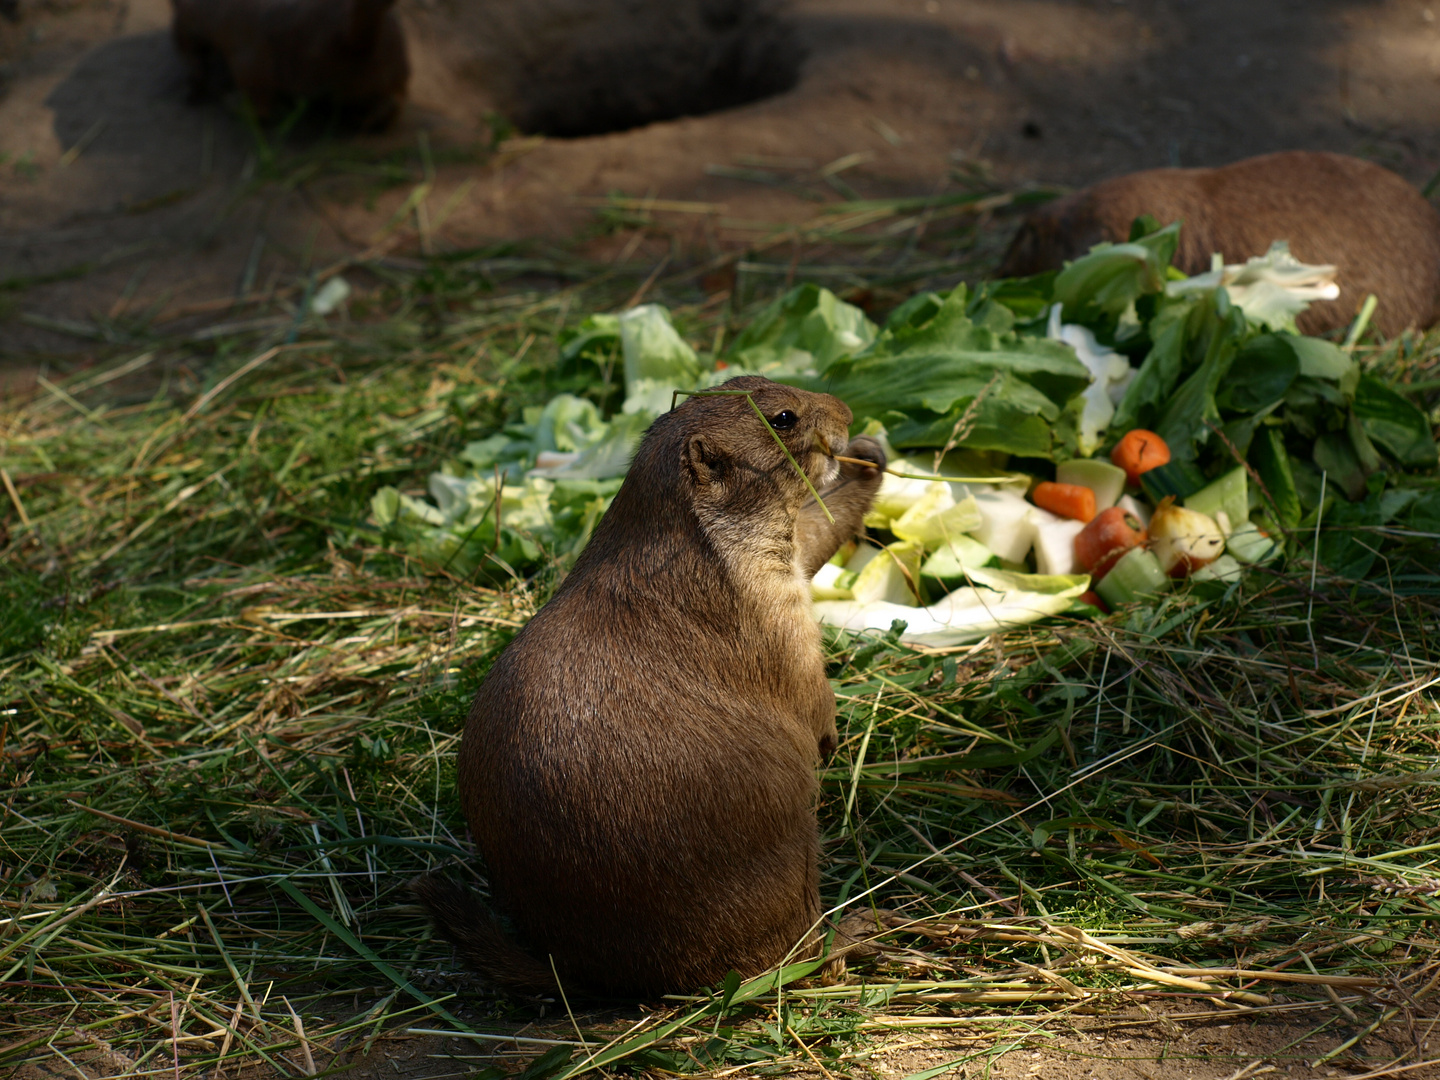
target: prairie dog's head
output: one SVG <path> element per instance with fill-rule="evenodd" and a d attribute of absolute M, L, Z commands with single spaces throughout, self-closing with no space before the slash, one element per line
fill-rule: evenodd
<path fill-rule="evenodd" d="M 816 488 L 835 479 L 839 467 L 833 456 L 844 452 L 849 440 L 850 409 L 834 397 L 793 388 L 753 375 L 728 380 L 713 393 L 693 395 L 675 412 L 676 421 L 683 421 L 684 437 L 680 449 L 683 470 L 699 506 L 726 513 L 751 510 L 741 504 L 765 500 L 769 491 L 792 513 L 810 496 L 808 488 L 776 441 L 775 435 Z M 768 423 L 762 422 L 751 400 Z"/>

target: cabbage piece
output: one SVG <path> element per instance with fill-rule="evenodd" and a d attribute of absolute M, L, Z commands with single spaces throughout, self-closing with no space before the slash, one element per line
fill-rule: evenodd
<path fill-rule="evenodd" d="M 1083 326 L 1061 323 L 1062 304 L 1052 305 L 1046 337 L 1070 345 L 1091 376 L 1092 382 L 1082 393 L 1083 406 L 1080 418 L 1077 445 L 1082 456 L 1089 457 L 1101 446 L 1103 434 L 1114 416 L 1116 404 L 1133 377 L 1133 370 L 1128 360 L 1113 349 L 1100 345 L 1093 332 Z"/>
<path fill-rule="evenodd" d="M 1302 264 L 1290 253 L 1287 241 L 1274 241 L 1265 256 L 1250 257 L 1245 264 L 1224 264 L 1220 254 L 1213 255 L 1211 272 L 1167 283 L 1166 295 L 1190 299 L 1224 286 L 1232 303 L 1240 308 L 1251 321 L 1273 329 L 1295 331 L 1295 317 L 1316 300 L 1333 300 L 1339 296 L 1335 266 Z"/>
<path fill-rule="evenodd" d="M 812 373 L 823 370 L 836 361 L 860 351 L 875 339 L 878 330 L 861 309 L 842 301 L 829 290 L 808 283 L 796 287 L 768 307 L 737 338 L 729 352 L 732 367 L 737 365 L 748 372 L 771 375 Z"/>
<path fill-rule="evenodd" d="M 1032 513 L 1036 508 L 1022 497 L 1009 490 L 989 490 L 977 487 L 967 492 L 974 498 L 981 515 L 981 523 L 971 531 L 971 535 L 1001 559 L 1010 562 L 1021 562 L 1030 551 L 1034 541 L 1036 525 Z"/>
<path fill-rule="evenodd" d="M 901 539 L 920 543 L 928 553 L 951 538 L 966 533 L 980 525 L 981 515 L 975 499 L 968 495 L 958 503 L 948 483 L 933 481 L 924 495 L 890 526 L 892 532 Z"/>
<path fill-rule="evenodd" d="M 856 601 L 825 601 L 812 605 L 817 618 L 824 624 L 853 631 L 888 630 L 895 619 L 908 624 L 900 636 L 902 641 L 941 647 L 975 641 L 997 631 L 1022 626 L 1068 610 L 1075 599 L 1089 587 L 1089 576 L 1057 576 L 1027 575 L 988 570 L 983 572 L 992 582 L 1029 583 L 1033 588 L 1014 587 L 1003 591 L 972 587 L 960 588 L 927 608 L 906 607 L 895 603 L 863 603 Z M 981 573 L 972 569 L 971 576 L 979 582 Z"/>
<path fill-rule="evenodd" d="M 887 546 L 870 559 L 850 586 L 852 594 L 857 601 L 868 602 L 879 601 L 902 605 L 917 603 L 916 592 L 919 586 L 921 565 L 924 553 L 922 546 L 915 542 L 901 541 Z"/>
<path fill-rule="evenodd" d="M 864 520 L 864 524 L 872 528 L 890 529 L 891 522 L 904 516 L 907 511 L 935 488 L 944 485 L 936 481 L 901 477 L 888 470 L 883 474 L 881 485 Z M 890 462 L 890 468 L 902 472 L 927 472 L 928 470 L 903 459 L 895 459 Z"/>
<path fill-rule="evenodd" d="M 660 383 L 671 388 L 690 389 L 700 376 L 700 359 L 670 323 L 670 313 L 658 304 L 642 304 L 620 316 L 621 346 L 625 351 L 625 405 L 629 406 L 642 379 L 648 384 L 643 389 L 652 390 Z M 663 408 L 654 411 L 661 412 L 671 407 L 668 397 Z"/>
<path fill-rule="evenodd" d="M 1063 519 L 1047 514 L 1052 520 L 1037 522 L 1034 550 L 1037 569 L 1041 575 L 1067 575 L 1075 573 L 1080 567 L 1074 551 L 1075 539 L 1086 526 L 1086 522 L 1070 519 Z"/>
<path fill-rule="evenodd" d="M 843 587 L 838 580 L 847 573 L 842 566 L 834 563 L 826 563 L 816 573 L 810 583 L 811 597 L 815 600 L 840 600 L 853 599 L 853 592 L 851 588 Z"/>

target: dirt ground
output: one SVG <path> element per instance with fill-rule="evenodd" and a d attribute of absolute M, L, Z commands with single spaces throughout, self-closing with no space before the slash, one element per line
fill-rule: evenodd
<path fill-rule="evenodd" d="M 716 113 L 583 138 L 511 137 L 493 152 L 492 111 L 515 96 L 515 23 L 500 0 L 401 0 L 413 60 L 412 100 L 395 130 L 345 142 L 373 162 L 391 149 L 426 146 L 435 163 L 432 185 L 419 193 L 431 227 L 409 247 L 441 252 L 539 236 L 599 259 L 659 259 L 664 253 L 636 233 L 583 238 L 596 210 L 584 201 L 613 193 L 693 204 L 674 211 L 686 258 L 748 245 L 770 225 L 811 219 L 818 204 L 786 188 L 738 177 L 745 168 L 811 180 L 829 164 L 860 197 L 933 193 L 961 166 L 989 170 L 1000 184 L 1081 185 L 1118 172 L 1165 165 L 1213 165 L 1281 148 L 1327 149 L 1368 156 L 1422 185 L 1440 168 L 1440 0 L 794 0 L 795 87 L 774 97 Z M 412 183 L 375 188 L 332 169 L 267 178 L 267 147 L 222 104 L 187 104 L 183 71 L 168 38 L 168 0 L 19 0 L 18 21 L 0 20 L 0 394 L 22 390 L 46 364 L 64 368 L 114 351 L 112 328 L 140 312 L 150 333 L 182 338 L 229 319 L 228 300 L 368 249 L 416 191 Z M 892 1037 L 864 1063 L 878 1077 L 903 1076 L 969 1057 L 950 1074 L 964 1077 L 1242 1080 L 1264 1074 L 1300 1078 L 1367 1075 L 1420 1045 L 1426 1058 L 1440 1053 L 1428 1031 L 1394 1026 L 1366 1036 L 1327 1063 L 1311 1064 L 1362 1031 L 1335 1010 L 1276 1013 L 1263 1020 L 1211 1016 L 1164 1019 L 1141 1012 L 1053 1021 L 1021 1041 L 983 1025 Z M 340 1054 L 355 1077 L 455 1077 L 482 1063 L 453 1042 L 417 1037 L 378 1042 L 370 1055 Z M 1014 220 L 997 220 L 996 252 Z M 1440 1067 L 1399 1074 L 1440 1077 Z"/>
<path fill-rule="evenodd" d="M 1440 1075 L 1433 1021 L 1409 1023 L 1399 1019 L 1372 1032 L 1366 1020 L 1348 1018 L 1330 1006 L 1296 1002 L 1269 1013 L 1247 1015 L 1176 1004 L 1139 1005 L 1099 1015 L 1060 1014 L 1039 1019 L 994 1014 L 951 1022 L 941 1030 L 898 1031 L 836 1046 L 840 1057 L 832 1058 L 812 1038 L 799 1065 L 762 1064 L 739 1075 L 788 1076 L 803 1080 L 834 1080 L 837 1071 L 884 1080 L 1190 1080 L 1379 1080 L 1382 1076 L 1433 1080 Z M 569 1024 L 497 1025 L 459 1009 L 459 1016 L 483 1032 L 506 1032 L 530 1043 L 479 1042 L 399 1031 L 368 1043 L 358 1035 L 336 1041 L 311 1035 L 309 1062 L 296 1050 L 278 1054 L 293 1075 L 338 1075 L 360 1080 L 456 1080 L 495 1067 L 515 1076 L 548 1048 L 535 1042 L 575 1038 Z M 59 1061 L 21 1068 L 14 1080 L 66 1080 L 117 1075 L 134 1067 L 130 1059 L 71 1049 L 71 1066 Z M 583 1026 L 628 1027 L 643 1015 L 637 1012 L 595 1018 L 580 1012 L 575 1019 Z M 732 1064 L 694 1074 L 725 1077 L 738 1071 Z M 241 1080 L 269 1080 L 276 1073 L 245 1071 Z M 680 1075 L 657 1067 L 636 1072 L 627 1075 Z M 156 1060 L 163 1074 L 167 1055 L 162 1051 Z M 792 1045 L 785 1056 L 793 1061 L 797 1051 Z"/>
<path fill-rule="evenodd" d="M 334 150 L 371 155 L 425 143 L 437 164 L 422 206 L 432 229 L 412 246 L 443 252 L 523 237 L 573 243 L 596 211 L 583 200 L 614 193 L 697 204 L 671 216 L 688 252 L 708 252 L 750 244 L 768 224 L 809 219 L 818 207 L 787 188 L 734 178 L 734 170 L 758 167 L 799 179 L 847 162 L 837 177 L 862 197 L 930 193 L 961 165 L 992 170 L 999 183 L 1083 184 L 1113 173 L 1153 166 L 1215 164 L 1283 147 L 1328 149 L 1370 156 L 1422 185 L 1440 166 L 1440 26 L 1431 0 L 794 0 L 790 44 L 799 82 L 786 93 L 725 111 L 585 138 L 512 138 L 495 154 L 487 112 L 513 99 L 527 72 L 517 42 L 540 33 L 551 52 L 594 37 L 596 23 L 565 17 L 575 0 L 519 5 L 503 0 L 401 0 L 413 58 L 412 101 L 395 131 L 331 144 Z M 264 182 L 272 162 L 264 145 L 222 104 L 187 104 L 183 71 L 168 38 L 168 0 L 19 0 L 17 22 L 0 19 L 0 358 L 15 383 L 17 365 L 76 362 L 112 346 L 125 319 L 140 319 L 147 334 L 186 335 L 224 317 L 227 298 L 301 276 L 308 269 L 365 249 L 414 191 L 413 182 L 380 190 L 330 168 Z M 577 246 L 594 258 L 659 258 L 664 249 L 611 236 Z M 582 96 L 615 72 L 546 71 L 550 91 Z M 588 0 L 589 12 L 622 11 L 632 26 L 647 0 Z M 668 46 L 660 39 L 641 42 L 643 56 Z"/>
<path fill-rule="evenodd" d="M 1195 1009 L 1145 1006 L 1102 1016 L 1064 1016 L 1038 1023 L 1009 1023 L 1000 1015 L 945 1031 L 903 1032 L 866 1044 L 831 1066 L 847 1065 L 857 1075 L 868 1073 L 877 1080 L 899 1080 L 927 1073 L 944 1080 L 1241 1080 L 1268 1075 L 1274 1080 L 1343 1080 L 1380 1072 L 1409 1052 L 1408 1061 L 1432 1059 L 1440 1045 L 1428 1030 L 1393 1023 L 1332 1057 L 1332 1050 L 1363 1031 L 1331 1010 L 1304 1009 L 1255 1019 Z M 497 1056 L 458 1041 L 412 1035 L 377 1044 L 368 1057 L 357 1052 L 338 1054 L 332 1063 L 357 1080 L 385 1080 L 388 1076 L 430 1080 L 465 1076 L 474 1069 L 497 1065 L 508 1070 L 534 1057 Z M 795 1068 L 783 1074 L 807 1080 L 835 1080 L 829 1069 Z M 1440 1065 L 1402 1071 L 1398 1075 L 1433 1080 L 1440 1075 Z"/>

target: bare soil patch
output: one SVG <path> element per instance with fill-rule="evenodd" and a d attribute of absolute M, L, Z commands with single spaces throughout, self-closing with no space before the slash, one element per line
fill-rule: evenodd
<path fill-rule="evenodd" d="M 166 0 L 22 0 L 18 23 L 0 22 L 4 94 L 0 101 L 0 355 L 31 365 L 46 355 L 72 363 L 120 341 L 194 330 L 225 315 L 225 297 L 295 280 L 309 269 L 364 250 L 427 176 L 397 177 L 376 163 L 424 149 L 431 166 L 422 208 L 438 225 L 394 249 L 443 251 L 542 237 L 603 259 L 685 258 L 753 244 L 775 226 L 813 218 L 819 199 L 935 193 L 961 168 L 981 169 L 1002 184 L 1082 184 L 1116 172 L 1169 164 L 1213 164 L 1288 146 L 1365 154 L 1422 184 L 1440 164 L 1440 142 L 1430 121 L 1440 108 L 1440 25 L 1424 0 L 1319 0 L 1258 5 L 1231 0 L 797 0 L 782 22 L 764 9 L 749 17 L 759 50 L 741 57 L 734 33 L 690 34 L 639 2 L 588 5 L 642 28 L 624 49 L 559 2 L 534 6 L 550 28 L 523 53 L 516 46 L 537 25 L 512 15 L 525 6 L 405 0 L 415 74 L 411 104 L 394 132 L 360 138 L 309 132 L 299 151 L 267 144 L 222 105 L 186 105 L 182 67 L 168 39 Z M 770 49 L 800 63 L 793 88 L 748 105 L 585 138 L 511 138 L 494 151 L 494 110 L 505 108 L 543 128 L 570 130 L 556 102 L 612 84 L 627 55 L 658 57 L 667 38 L 699 44 L 673 58 L 714 72 L 766 69 L 783 85 L 785 64 L 763 60 Z M 694 205 L 666 216 L 674 244 L 611 234 L 585 243 L 596 199 L 612 193 Z M 964 254 L 992 260 L 1014 218 L 982 219 Z M 618 89 L 614 112 L 644 116 L 636 87 L 666 65 L 629 63 L 637 83 Z M 566 46 L 578 41 L 598 60 L 565 64 Z M 320 163 L 285 170 L 286 152 L 307 152 Z M 209 304 L 187 322 L 176 315 Z"/>

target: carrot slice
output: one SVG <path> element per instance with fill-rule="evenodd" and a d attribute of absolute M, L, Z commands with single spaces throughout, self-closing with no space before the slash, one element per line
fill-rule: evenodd
<path fill-rule="evenodd" d="M 1113 507 L 1099 513 L 1074 539 L 1074 551 L 1077 562 L 1092 574 L 1092 583 L 1098 584 L 1118 559 L 1131 549 L 1145 544 L 1148 538 L 1147 531 L 1138 519 L 1120 507 Z"/>
<path fill-rule="evenodd" d="M 1037 506 L 1060 516 L 1084 522 L 1090 522 L 1096 515 L 1096 499 L 1093 489 L 1075 484 L 1063 484 L 1046 481 L 1038 484 L 1032 493 L 1032 499 Z"/>
<path fill-rule="evenodd" d="M 1111 453 L 1111 461 L 1126 472 L 1128 482 L 1132 485 L 1138 484 L 1140 475 L 1148 471 L 1171 461 L 1171 453 L 1166 443 L 1158 434 L 1142 429 L 1133 429 L 1121 438 Z"/>

